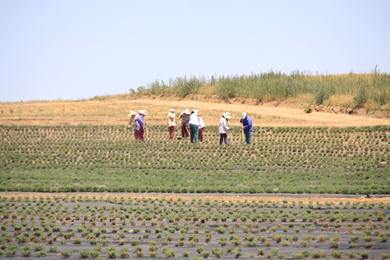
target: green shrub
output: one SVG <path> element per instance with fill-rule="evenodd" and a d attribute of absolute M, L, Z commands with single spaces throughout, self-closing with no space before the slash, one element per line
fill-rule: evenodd
<path fill-rule="evenodd" d="M 107 254 L 110 259 L 116 258 L 117 256 L 117 252 L 115 247 L 108 247 L 107 250 Z"/>
<path fill-rule="evenodd" d="M 45 245 L 41 244 L 39 244 L 34 247 L 36 251 L 43 251 L 45 249 Z"/>
<path fill-rule="evenodd" d="M 124 248 L 126 247 L 122 248 L 121 248 L 120 252 L 121 258 L 129 258 L 130 254 L 128 251 L 128 248 Z"/>
<path fill-rule="evenodd" d="M 312 257 L 315 258 L 321 258 L 326 257 L 326 255 L 324 251 L 320 250 L 320 251 L 312 253 Z"/>
<path fill-rule="evenodd" d="M 366 102 L 368 98 L 367 93 L 365 89 L 365 87 L 360 87 L 359 91 L 358 92 L 354 97 L 354 100 L 356 104 L 355 107 L 358 108 L 362 108 L 363 106 Z"/>
<path fill-rule="evenodd" d="M 308 105 L 308 106 L 304 108 L 304 112 L 307 113 L 311 113 L 312 111 L 311 105 Z"/>
<path fill-rule="evenodd" d="M 328 90 L 323 87 L 320 87 L 315 93 L 315 101 L 316 105 L 320 105 L 323 104 L 324 101 L 329 98 L 330 94 Z"/>
<path fill-rule="evenodd" d="M 332 251 L 331 254 L 333 258 L 341 258 L 342 254 L 342 252 L 340 251 Z"/>
<path fill-rule="evenodd" d="M 93 259 L 97 259 L 100 255 L 100 251 L 94 250 L 90 252 L 89 253 L 90 257 L 95 258 Z"/>
<path fill-rule="evenodd" d="M 81 258 L 89 258 L 90 254 L 91 253 L 85 250 L 81 250 L 80 253 Z"/>
<path fill-rule="evenodd" d="M 31 246 L 27 246 L 27 245 L 23 247 L 22 250 L 22 255 L 26 257 L 28 257 L 32 255 L 32 251 L 30 247 Z"/>
<path fill-rule="evenodd" d="M 360 253 L 361 258 L 364 259 L 369 259 L 369 253 L 365 251 L 364 251 Z"/>
<path fill-rule="evenodd" d="M 62 251 L 61 254 L 64 258 L 70 258 L 72 256 L 72 252 L 70 251 Z"/>

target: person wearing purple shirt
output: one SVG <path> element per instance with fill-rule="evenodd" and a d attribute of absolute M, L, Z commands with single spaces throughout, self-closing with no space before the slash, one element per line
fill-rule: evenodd
<path fill-rule="evenodd" d="M 134 129 L 135 139 L 138 140 L 144 140 L 144 131 L 143 126 L 147 124 L 145 123 L 144 122 L 144 116 L 146 116 L 147 115 L 145 110 L 140 110 L 139 113 L 136 118 L 134 124 Z"/>
<path fill-rule="evenodd" d="M 244 132 L 246 141 L 245 143 L 247 144 L 251 144 L 252 126 L 252 119 L 248 116 L 246 112 L 245 111 L 242 115 L 242 119 L 240 119 L 240 123 L 244 124 L 243 125 L 242 127 Z"/>

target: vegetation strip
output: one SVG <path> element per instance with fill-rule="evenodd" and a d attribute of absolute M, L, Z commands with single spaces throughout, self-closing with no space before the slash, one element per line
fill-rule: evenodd
<path fill-rule="evenodd" d="M 252 259 L 256 257 L 281 259 L 286 258 L 302 259 L 307 258 L 363 258 L 385 259 L 390 257 L 389 252 L 390 203 L 376 203 L 346 201 L 337 203 L 327 202 L 310 202 L 306 204 L 299 200 L 274 202 L 266 199 L 248 200 L 237 202 L 221 200 L 195 199 L 189 201 L 160 198 L 106 196 L 108 197 L 70 195 L 66 196 L 38 196 L 0 196 L 0 254 L 9 257 L 74 257 L 102 259 L 107 258 L 139 258 L 143 257 L 181 259 L 217 258 L 230 259 L 237 258 Z"/>
<path fill-rule="evenodd" d="M 194 145 L 187 141 L 169 140 L 165 126 L 150 126 L 150 140 L 146 142 L 133 141 L 133 133 L 117 126 L 39 127 L 0 126 L 0 167 L 1 172 L 0 191 L 80 192 L 146 192 L 221 193 L 225 192 L 248 193 L 295 193 L 390 194 L 390 182 L 388 178 L 390 166 L 389 126 L 384 126 L 353 128 L 328 128 L 254 127 L 252 145 L 219 146 L 216 127 L 206 127 L 204 135 L 208 142 Z M 240 140 L 240 128 L 232 127 L 237 139 L 229 141 L 238 144 Z"/>

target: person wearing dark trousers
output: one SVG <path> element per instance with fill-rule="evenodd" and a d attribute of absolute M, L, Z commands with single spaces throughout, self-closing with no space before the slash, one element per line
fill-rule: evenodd
<path fill-rule="evenodd" d="M 242 115 L 242 119 L 240 119 L 240 123 L 244 124 L 243 125 L 242 127 L 245 135 L 245 143 L 247 144 L 251 144 L 252 128 L 252 119 L 248 116 L 246 112 L 245 111 Z"/>
<path fill-rule="evenodd" d="M 191 143 L 195 143 L 198 142 L 198 130 L 199 124 L 198 117 L 197 112 L 198 114 L 198 110 L 194 110 L 191 112 L 189 124 L 190 124 L 190 137 Z"/>
<path fill-rule="evenodd" d="M 220 138 L 219 144 L 222 145 L 223 141 L 227 146 L 228 142 L 227 136 L 227 132 L 230 128 L 227 125 L 227 123 L 230 118 L 229 114 L 227 113 L 223 113 L 223 115 L 220 120 L 219 126 L 219 130 Z"/>

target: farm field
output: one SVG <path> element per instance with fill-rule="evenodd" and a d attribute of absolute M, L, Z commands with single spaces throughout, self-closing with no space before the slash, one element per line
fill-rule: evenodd
<path fill-rule="evenodd" d="M 321 127 L 317 128 L 299 127 L 254 127 L 253 144 L 248 146 L 238 145 L 241 141 L 241 133 L 239 127 L 233 127 L 233 137 L 229 137 L 231 142 L 237 144 L 230 146 L 218 146 L 217 127 L 207 126 L 204 134 L 207 142 L 192 144 L 186 140 L 169 140 L 165 126 L 149 126 L 147 141 L 143 142 L 135 141 L 132 132 L 121 126 L 1 126 L 0 131 L 1 141 L 0 145 L 1 191 L 27 191 L 64 192 L 87 191 L 111 192 L 216 193 L 230 192 L 243 193 L 293 193 L 390 194 L 389 170 L 390 166 L 390 152 L 389 126 L 337 128 Z"/>
<path fill-rule="evenodd" d="M 32 196 L 21 194 L 0 196 L 0 225 L 1 229 L 0 244 L 0 256 L 15 259 L 43 257 L 50 259 L 67 258 L 77 259 L 82 258 L 96 259 L 119 258 L 188 259 L 220 258 L 225 259 L 292 259 L 338 258 L 383 259 L 389 258 L 389 235 L 390 203 L 355 202 L 347 199 L 338 203 L 313 201 L 305 203 L 299 199 L 293 200 L 273 201 L 266 198 L 236 201 L 232 200 L 188 199 L 177 198 L 173 199 L 133 196 L 110 196 L 70 194 L 58 196 L 54 195 Z"/>
<path fill-rule="evenodd" d="M 292 259 L 336 258 L 389 259 L 390 179 L 390 126 L 387 119 L 320 113 L 304 114 L 302 110 L 231 104 L 210 104 L 194 101 L 129 100 L 123 101 L 1 103 L 0 149 L 0 258 L 24 259 L 28 257 L 91 259 L 125 258 L 162 259 Z M 207 127 L 204 133 L 206 142 L 193 144 L 185 140 L 169 140 L 165 124 L 166 112 L 172 107 L 179 109 L 201 107 Z M 128 110 L 138 108 L 148 110 L 146 142 L 135 141 L 133 132 L 126 128 Z M 243 110 L 251 113 L 255 125 L 252 137 L 253 145 L 240 145 L 242 136 L 237 122 Z M 217 125 L 221 111 L 232 112 L 232 132 L 229 137 L 230 146 L 220 146 Z"/>

